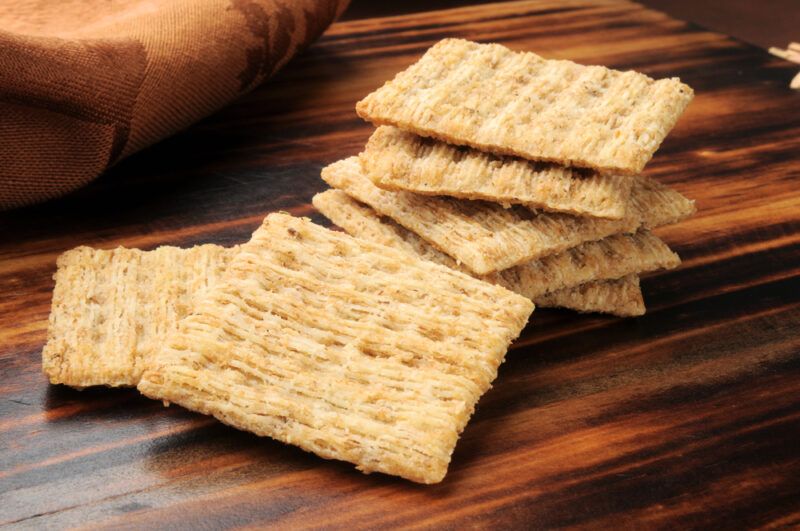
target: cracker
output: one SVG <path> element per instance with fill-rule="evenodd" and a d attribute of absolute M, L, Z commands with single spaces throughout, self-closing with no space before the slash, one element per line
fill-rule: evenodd
<path fill-rule="evenodd" d="M 624 218 L 633 180 L 627 176 L 601 174 L 591 170 L 581 170 L 543 162 L 534 162 L 514 157 L 497 156 L 468 148 L 456 146 L 403 131 L 391 126 L 381 126 L 372 135 L 360 157 L 365 174 L 380 188 L 429 195 L 443 195 L 467 199 L 481 199 L 505 204 L 522 204 L 532 208 L 612 219 Z"/>
<path fill-rule="evenodd" d="M 628 208 L 630 212 L 636 212 L 640 218 L 642 226 L 649 229 L 676 223 L 693 215 L 697 211 L 694 201 L 687 198 L 675 190 L 653 179 L 645 177 L 635 178 Z"/>
<path fill-rule="evenodd" d="M 552 292 L 537 298 L 536 304 L 542 307 L 562 307 L 585 313 L 593 312 L 606 313 L 622 317 L 631 317 L 644 315 L 645 308 L 638 275 L 629 275 L 620 279 L 615 280 L 597 281 L 586 283 L 574 288 Z"/>
<path fill-rule="evenodd" d="M 359 202 L 340 190 L 330 189 L 313 196 L 312 203 L 319 211 L 339 227 L 352 236 L 402 250 L 413 255 L 460 271 L 466 274 L 475 275 L 465 267 L 459 264 L 447 254 L 441 252 L 414 233 L 406 229 L 389 218 L 379 214 L 370 207 Z"/>
<path fill-rule="evenodd" d="M 232 260 L 222 281 L 195 304 L 193 313 L 181 321 L 143 375 L 138 387 L 143 394 L 211 415 L 232 426 L 298 446 L 323 457 L 349 461 L 365 472 L 378 471 L 425 483 L 436 483 L 444 477 L 454 446 L 479 397 L 490 387 L 510 342 L 518 336 L 533 308 L 531 301 L 504 289 L 387 247 L 351 237 L 284 214 L 271 214 Z"/>
<path fill-rule="evenodd" d="M 633 232 L 643 223 L 647 226 L 659 226 L 667 217 L 671 220 L 680 215 L 689 215 L 694 209 L 693 203 L 676 192 L 657 183 L 652 183 L 653 190 L 639 184 L 650 180 L 635 181 L 628 215 L 622 220 L 608 220 L 553 213 L 541 213 L 536 215 L 521 207 L 506 209 L 495 203 L 423 196 L 406 192 L 393 192 L 378 188 L 364 175 L 357 157 L 351 157 L 332 164 L 323 169 L 322 178 L 333 187 L 343 191 L 414 232 L 442 251 L 464 264 L 472 271 L 480 275 L 502 270 L 574 247 L 584 242 L 598 240 L 610 235 L 625 232 Z M 662 204 L 674 200 L 674 204 Z"/>
<path fill-rule="evenodd" d="M 48 333 L 48 340 L 42 352 L 43 369 L 53 384 L 64 384 L 80 388 L 95 385 L 118 386 L 133 386 L 137 384 L 145 363 L 178 320 L 188 314 L 195 296 L 218 280 L 235 249 L 227 249 L 214 245 L 202 245 L 189 249 L 164 246 L 152 251 L 121 248 L 103 251 L 81 246 L 62 254 L 58 259 Z"/>
<path fill-rule="evenodd" d="M 646 230 L 641 230 L 634 234 L 618 234 L 597 241 L 587 242 L 562 252 L 481 277 L 483 280 L 504 286 L 520 294 L 538 302 L 542 296 L 554 291 L 564 290 L 595 280 L 614 280 L 630 274 L 641 274 L 663 269 L 673 269 L 680 265 L 680 258 L 659 238 Z"/>
<path fill-rule="evenodd" d="M 616 235 L 597 242 L 588 242 L 566 252 L 479 278 L 500 285 L 529 298 L 538 304 L 540 300 L 546 301 L 547 306 L 561 306 L 581 311 L 601 312 L 623 315 L 636 310 L 629 304 L 631 288 L 619 287 L 613 283 L 605 288 L 597 279 L 616 279 L 630 274 L 675 267 L 680 263 L 679 258 L 658 238 L 645 230 L 633 235 Z M 329 190 L 315 195 L 312 200 L 315 207 L 337 225 L 353 236 L 400 249 L 428 260 L 469 273 L 467 269 L 414 234 L 391 220 L 381 216 L 369 207 L 359 203 L 339 190 Z M 591 289 L 581 287 L 586 293 L 571 289 L 588 282 L 598 285 Z"/>
<path fill-rule="evenodd" d="M 359 116 L 377 125 L 392 125 L 420 135 L 503 155 L 514 155 L 528 159 L 554 162 L 562 165 L 593 168 L 606 173 L 636 174 L 641 172 L 693 97 L 693 90 L 676 78 L 654 80 L 638 72 L 622 72 L 599 66 L 586 66 L 563 60 L 547 60 L 529 52 L 514 52 L 498 44 L 482 44 L 456 39 L 444 39 L 428 50 L 420 60 L 359 102 L 356 107 Z"/>

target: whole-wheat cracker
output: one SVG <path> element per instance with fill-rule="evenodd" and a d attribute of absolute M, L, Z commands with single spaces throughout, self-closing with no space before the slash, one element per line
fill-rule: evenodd
<path fill-rule="evenodd" d="M 642 296 L 638 295 L 639 307 L 631 303 L 631 288 L 626 284 L 604 286 L 602 280 L 613 280 L 630 274 L 675 267 L 680 263 L 679 258 L 660 240 L 648 232 L 640 232 L 635 235 L 617 235 L 598 242 L 588 242 L 566 252 L 479 278 L 500 285 L 531 299 L 537 304 L 540 299 L 550 306 L 562 306 L 581 311 L 603 312 L 618 315 L 637 315 L 638 308 L 643 308 Z M 340 190 L 328 190 L 314 196 L 312 200 L 315 207 L 337 225 L 353 236 L 397 248 L 431 261 L 471 274 L 469 270 L 455 262 L 451 257 L 437 250 L 417 235 L 348 196 Z M 592 283 L 593 288 L 581 287 L 578 292 L 578 285 Z"/>
<path fill-rule="evenodd" d="M 145 363 L 178 320 L 188 314 L 196 294 L 216 283 L 236 249 L 227 249 L 214 245 L 203 245 L 187 249 L 165 246 L 151 251 L 121 248 L 104 251 L 81 246 L 66 252 L 58 258 L 48 332 L 48 340 L 42 351 L 43 370 L 52 383 L 82 388 L 95 385 L 118 386 L 133 386 L 137 384 Z"/>
<path fill-rule="evenodd" d="M 493 155 L 470 148 L 451 145 L 434 139 L 423 137 L 389 126 L 380 126 L 372 135 L 360 157 L 365 174 L 380 188 L 429 195 L 442 195 L 468 199 L 480 199 L 505 204 L 519 204 L 538 209 L 619 220 L 624 217 L 633 181 L 629 176 L 601 174 L 591 170 L 581 170 L 550 163 L 530 161 L 515 157 Z"/>
<path fill-rule="evenodd" d="M 629 275 L 619 279 L 588 282 L 576 287 L 548 293 L 536 299 L 536 304 L 542 307 L 562 307 L 585 313 L 594 312 L 607 313 L 621 317 L 632 317 L 644 315 L 646 310 L 640 286 L 639 277 L 635 275 Z"/>
<path fill-rule="evenodd" d="M 459 39 L 444 39 L 429 49 L 420 60 L 359 102 L 355 108 L 359 115 L 377 125 L 392 125 L 420 135 L 434 137 L 452 144 L 467 145 L 484 151 L 595 169 L 608 173 L 636 174 L 641 172 L 693 97 L 693 90 L 676 78 L 654 80 L 640 73 L 615 71 L 601 66 L 586 66 L 563 60 L 548 60 L 529 52 L 515 52 L 499 44 L 481 44 Z"/>
<path fill-rule="evenodd" d="M 608 220 L 553 213 L 534 213 L 521 207 L 506 209 L 497 204 L 487 202 L 423 196 L 407 192 L 393 192 L 378 188 L 365 176 L 357 157 L 351 157 L 332 164 L 323 169 L 322 178 L 329 184 L 371 207 L 381 214 L 391 218 L 480 275 L 502 270 L 574 247 L 584 242 L 598 240 L 613 234 L 636 231 L 639 226 L 652 227 L 683 218 L 694 212 L 694 204 L 677 192 L 647 178 L 637 179 L 632 191 L 628 215 L 622 220 Z"/>
<path fill-rule="evenodd" d="M 453 448 L 479 397 L 490 387 L 509 344 L 520 332 L 534 307 L 530 301 L 506 290 L 395 249 L 351 237 L 284 214 L 271 214 L 232 260 L 222 280 L 196 302 L 193 313 L 182 320 L 144 372 L 138 387 L 143 394 L 211 415 L 232 426 L 295 445 L 321 456 L 353 462 L 364 472 L 379 471 L 429 484 L 444 478 Z"/>

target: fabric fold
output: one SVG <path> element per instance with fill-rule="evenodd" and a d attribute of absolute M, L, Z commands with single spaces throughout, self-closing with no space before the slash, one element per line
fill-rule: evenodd
<path fill-rule="evenodd" d="M 57 197 L 87 184 L 119 160 L 178 131 L 222 107 L 275 73 L 292 57 L 318 37 L 346 7 L 349 0 L 196 0 L 42 1 L 23 0 L 0 6 L 0 181 L 0 211 Z"/>

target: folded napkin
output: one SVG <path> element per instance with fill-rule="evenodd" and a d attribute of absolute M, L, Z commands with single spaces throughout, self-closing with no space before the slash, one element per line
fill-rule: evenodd
<path fill-rule="evenodd" d="M 259 84 L 287 62 L 296 52 L 317 38 L 346 7 L 349 0 L 18 0 L 0 4 L 0 211 L 56 197 L 88 183 L 115 162 L 197 121 Z"/>

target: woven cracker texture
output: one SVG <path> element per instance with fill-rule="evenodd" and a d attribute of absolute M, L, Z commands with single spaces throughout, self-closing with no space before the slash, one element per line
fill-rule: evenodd
<path fill-rule="evenodd" d="M 639 276 L 630 275 L 617 280 L 588 282 L 570 290 L 561 290 L 544 295 L 537 300 L 537 304 L 543 307 L 563 307 L 584 313 L 595 312 L 607 313 L 621 317 L 634 317 L 644 315 L 646 310 L 640 286 Z"/>
<path fill-rule="evenodd" d="M 52 383 L 82 388 L 95 385 L 118 386 L 133 386 L 137 384 L 145 363 L 180 319 L 189 313 L 196 295 L 216 283 L 236 249 L 227 249 L 214 245 L 204 245 L 186 249 L 165 246 L 152 251 L 121 248 L 103 251 L 80 246 L 63 254 L 58 259 L 48 333 L 48 340 L 42 352 L 43 369 Z"/>
<path fill-rule="evenodd" d="M 562 60 L 547 60 L 529 52 L 514 52 L 498 44 L 481 44 L 459 39 L 444 39 L 429 49 L 420 60 L 356 104 L 358 114 L 376 125 L 392 125 L 404 130 L 489 152 L 557 163 L 562 165 L 593 168 L 606 173 L 636 174 L 641 172 L 693 97 L 693 90 L 676 78 L 655 80 L 636 72 L 622 72 L 599 66 L 585 66 Z"/>
<path fill-rule="evenodd" d="M 350 237 L 284 214 L 271 214 L 232 260 L 223 280 L 195 305 L 194 313 L 181 321 L 143 375 L 138 387 L 144 394 L 211 415 L 232 426 L 295 445 L 324 457 L 349 461 L 365 472 L 378 471 L 425 483 L 436 483 L 444 477 L 454 447 L 480 396 L 490 387 L 510 342 L 520 333 L 533 308 L 530 301 L 509 291 L 390 248 Z"/>
<path fill-rule="evenodd" d="M 605 284 L 603 280 L 614 279 L 633 273 L 678 266 L 679 259 L 656 237 L 647 233 L 639 233 L 621 244 L 607 241 L 618 236 L 584 244 L 573 250 L 489 275 L 477 277 L 485 281 L 500 285 L 531 299 L 538 305 L 540 300 L 550 307 L 559 306 L 583 312 L 599 312 L 627 316 L 637 309 L 630 306 L 631 290 L 630 286 L 613 283 Z M 437 250 L 415 234 L 353 199 L 340 190 L 329 190 L 315 195 L 312 201 L 315 207 L 333 222 L 351 235 L 400 249 L 428 260 L 471 274 L 469 270 L 458 264 L 449 256 Z M 587 282 L 594 284 L 591 289 L 579 285 Z M 621 260 L 618 253 L 625 255 Z"/>
<path fill-rule="evenodd" d="M 333 187 L 343 191 L 414 232 L 479 275 L 506 269 L 541 257 L 561 252 L 586 241 L 594 241 L 613 234 L 635 231 L 640 225 L 659 226 L 666 219 L 673 221 L 694 211 L 694 205 L 677 192 L 657 183 L 645 186 L 640 183 L 651 181 L 646 178 L 634 182 L 631 203 L 628 214 L 623 220 L 609 220 L 552 213 L 534 213 L 521 207 L 506 209 L 499 205 L 487 202 L 423 196 L 416 194 L 383 190 L 375 186 L 364 174 L 357 156 L 331 164 L 322 170 L 322 178 Z"/>
<path fill-rule="evenodd" d="M 506 204 L 522 204 L 531 208 L 614 219 L 624 218 L 633 180 L 626 176 L 600 174 L 590 170 L 581 170 L 549 163 L 533 162 L 515 157 L 500 157 L 469 148 L 454 146 L 443 142 L 409 133 L 390 126 L 381 126 L 372 135 L 360 157 L 365 173 L 379 188 L 430 195 L 444 195 L 468 199 L 479 199 Z"/>

